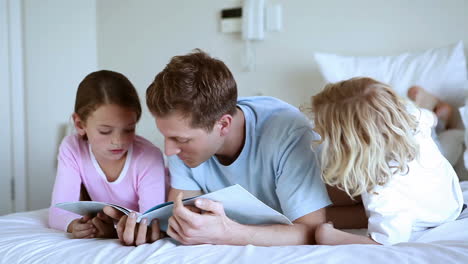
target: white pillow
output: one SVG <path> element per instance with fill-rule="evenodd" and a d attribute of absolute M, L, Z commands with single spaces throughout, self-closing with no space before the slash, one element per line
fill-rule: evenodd
<path fill-rule="evenodd" d="M 396 90 L 399 95 L 406 97 L 408 88 L 413 85 L 419 85 L 431 93 L 457 107 L 463 105 L 467 87 L 467 71 L 466 60 L 463 48 L 463 41 L 456 44 L 441 48 L 436 48 L 421 52 L 413 53 L 406 53 L 394 56 L 343 56 L 334 54 L 322 53 L 315 53 L 314 57 L 326 82 L 336 82 L 354 77 L 363 76 L 370 77 L 390 85 Z"/>
<path fill-rule="evenodd" d="M 464 153 L 464 160 L 465 168 L 468 169 L 468 129 L 467 130 L 466 128 L 468 128 L 468 99 L 466 101 L 466 105 L 463 107 L 459 108 L 459 112 L 460 112 L 463 123 L 465 127 L 465 144 L 467 147 Z"/>

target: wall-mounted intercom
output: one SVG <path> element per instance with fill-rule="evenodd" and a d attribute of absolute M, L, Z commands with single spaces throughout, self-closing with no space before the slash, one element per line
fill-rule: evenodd
<path fill-rule="evenodd" d="M 255 64 L 255 55 L 253 42 L 263 40 L 265 37 L 265 31 L 281 31 L 282 27 L 282 7 L 278 4 L 265 5 L 265 0 L 243 0 L 243 4 L 242 7 L 223 9 L 221 13 L 221 32 L 228 33 L 241 33 L 242 39 L 244 40 L 245 50 L 243 61 L 245 70 L 250 71 L 252 70 Z"/>
<path fill-rule="evenodd" d="M 282 31 L 282 8 L 280 4 L 268 4 L 263 0 L 244 0 L 242 7 L 223 9 L 221 12 L 221 17 L 220 30 L 224 33 L 242 33 L 242 39 L 261 40 L 265 37 L 265 31 L 271 32 L 272 31 Z"/>

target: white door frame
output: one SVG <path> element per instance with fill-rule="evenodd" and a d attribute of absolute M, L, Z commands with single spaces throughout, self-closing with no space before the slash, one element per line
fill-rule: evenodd
<path fill-rule="evenodd" d="M 12 131 L 11 108 L 11 95 L 9 62 L 8 11 L 7 12 L 8 5 L 7 0 L 0 0 L 0 96 L 2 99 L 0 103 L 0 118 L 2 127 L 1 130 L 0 145 L 1 149 L 0 164 L 1 169 L 0 173 L 1 181 L 4 186 L 0 187 L 2 192 L 0 199 L 3 199 L 0 203 L 0 214 L 7 214 L 13 212 L 12 185 L 9 183 L 13 180 L 12 160 Z"/>
<path fill-rule="evenodd" d="M 24 68 L 23 64 L 24 58 L 23 33 L 23 0 L 1 0 L 3 8 L 1 12 L 7 14 L 0 14 L 7 17 L 6 27 L 8 32 L 7 36 L 8 56 L 7 66 L 9 73 L 10 97 L 6 99 L 10 101 L 11 135 L 11 142 L 10 144 L 12 156 L 11 160 L 12 164 L 12 174 L 14 181 L 13 193 L 14 193 L 13 211 L 17 212 L 27 210 L 26 176 L 27 171 L 26 152 L 27 148 L 26 143 L 26 127 L 25 104 Z"/>

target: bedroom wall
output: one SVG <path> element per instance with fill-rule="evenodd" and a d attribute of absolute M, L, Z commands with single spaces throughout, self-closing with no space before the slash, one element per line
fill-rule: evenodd
<path fill-rule="evenodd" d="M 256 43 L 256 68 L 250 72 L 242 71 L 243 44 L 238 34 L 224 34 L 219 31 L 219 15 L 222 8 L 241 6 L 239 0 L 170 1 L 156 0 L 97 0 L 75 1 L 48 0 L 44 1 L 24 0 L 25 65 L 26 69 L 27 140 L 28 148 L 27 159 L 29 209 L 48 207 L 55 174 L 56 150 L 60 136 L 60 129 L 71 113 L 76 87 L 85 74 L 97 68 L 104 68 L 122 72 L 136 85 L 144 104 L 144 92 L 156 73 L 162 69 L 172 56 L 189 52 L 194 48 L 201 48 L 226 62 L 236 78 L 241 96 L 261 94 L 275 96 L 297 106 L 308 101 L 309 97 L 321 88 L 321 80 L 311 54 L 317 51 L 356 55 L 389 55 L 441 46 L 461 40 L 468 46 L 468 1 L 464 0 L 402 0 L 386 1 L 382 0 L 328 1 L 291 0 L 287 1 L 273 0 L 269 2 L 281 3 L 283 8 L 283 32 L 268 32 L 264 41 Z M 162 140 L 145 108 L 145 112 L 138 128 L 138 132 L 162 147 Z"/>
<path fill-rule="evenodd" d="M 437 0 L 396 1 L 372 0 L 344 1 L 340 0 L 323 1 L 293 0 L 286 1 L 270 0 L 270 3 L 281 3 L 283 8 L 283 32 L 267 32 L 264 41 L 256 43 L 256 69 L 250 72 L 245 72 L 242 65 L 243 45 L 239 34 L 229 34 L 221 33 L 219 27 L 219 15 L 222 8 L 240 6 L 241 1 L 228 0 L 184 1 L 164 1 L 142 0 L 137 2 L 121 0 L 100 0 L 97 5 L 98 59 L 99 67 L 121 71 L 133 81 L 143 100 L 145 90 L 157 72 L 161 71 L 172 56 L 190 52 L 194 48 L 200 48 L 221 59 L 230 67 L 237 81 L 241 97 L 260 94 L 275 96 L 297 106 L 307 102 L 311 96 L 323 86 L 312 55 L 315 51 L 330 52 L 354 55 L 369 55 L 394 54 L 447 45 L 461 39 L 468 45 L 468 2 L 464 0 L 441 1 Z M 138 132 L 162 147 L 162 139 L 148 115 L 144 115 L 139 125 Z"/>
<path fill-rule="evenodd" d="M 62 128 L 72 114 L 76 89 L 79 82 L 86 74 L 97 69 L 96 36 L 96 0 L 65 1 L 61 0 L 48 0 L 42 1 L 24 0 L 24 41 L 26 110 L 27 166 L 27 197 L 29 209 L 49 207 L 51 193 L 55 177 L 57 148 L 59 139 L 62 135 Z"/>

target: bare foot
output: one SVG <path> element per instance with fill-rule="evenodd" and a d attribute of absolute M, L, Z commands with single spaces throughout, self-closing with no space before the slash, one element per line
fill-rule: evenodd
<path fill-rule="evenodd" d="M 434 112 L 438 118 L 444 126 L 443 129 L 448 129 L 453 128 L 451 120 L 452 120 L 453 112 L 454 110 L 452 106 L 447 103 L 440 101 L 439 101 L 435 107 Z"/>
<path fill-rule="evenodd" d="M 418 93 L 421 89 L 422 91 L 422 87 L 418 86 L 414 85 L 416 86 L 411 86 L 408 90 L 407 94 L 409 98 L 413 101 L 415 101 Z"/>
<path fill-rule="evenodd" d="M 409 88 L 407 94 L 410 99 L 415 102 L 416 105 L 422 108 L 424 108 L 433 111 L 439 101 L 436 97 L 425 90 L 421 87 L 416 85 Z"/>

